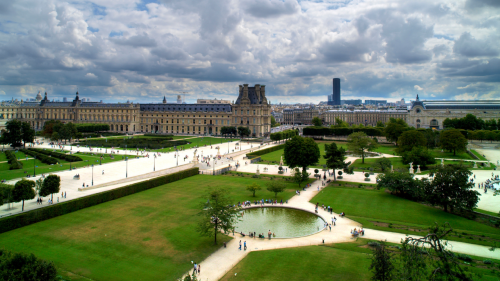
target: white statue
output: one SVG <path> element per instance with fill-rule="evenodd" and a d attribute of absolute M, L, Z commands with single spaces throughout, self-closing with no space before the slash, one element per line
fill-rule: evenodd
<path fill-rule="evenodd" d="M 417 165 L 417 169 L 416 173 L 421 173 L 420 166 L 421 165 Z"/>
<path fill-rule="evenodd" d="M 412 174 L 414 173 L 413 164 L 413 162 L 410 163 L 409 173 Z"/>

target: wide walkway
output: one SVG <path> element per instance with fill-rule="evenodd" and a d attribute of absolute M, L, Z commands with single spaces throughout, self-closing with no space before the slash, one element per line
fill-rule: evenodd
<path fill-rule="evenodd" d="M 322 217 L 326 222 L 330 222 L 333 217 L 337 217 L 336 226 L 332 227 L 332 230 L 326 229 L 312 235 L 303 237 L 283 239 L 278 238 L 266 239 L 243 237 L 237 233 L 234 235 L 234 239 L 227 243 L 227 248 L 221 248 L 206 259 L 201 262 L 201 269 L 200 280 L 219 280 L 251 251 L 257 251 L 306 246 L 334 243 L 349 242 L 354 240 L 350 233 L 355 228 L 360 228 L 360 224 L 347 218 L 341 218 L 335 213 L 331 214 L 321 208 L 320 207 L 318 215 Z M 321 181 L 315 181 L 310 188 L 291 198 L 283 207 L 291 207 L 314 212 L 315 204 L 309 202 L 312 198 L 322 190 Z M 452 241 L 448 241 L 448 249 L 461 253 L 489 258 L 500 259 L 500 251 L 489 251 L 488 247 Z M 374 230 L 365 228 L 365 234 L 362 238 L 384 241 L 395 243 L 400 243 L 406 236 L 405 234 Z M 239 250 L 239 241 L 247 241 L 247 251 Z M 316 190 L 319 185 L 320 191 Z M 412 236 L 416 238 L 420 236 Z"/>

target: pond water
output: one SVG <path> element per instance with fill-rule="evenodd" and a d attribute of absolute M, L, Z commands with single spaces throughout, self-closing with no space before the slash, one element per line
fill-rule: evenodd
<path fill-rule="evenodd" d="M 258 233 L 264 233 L 266 237 L 269 230 L 274 233 L 276 238 L 288 238 L 306 236 L 317 232 L 323 228 L 324 224 L 324 220 L 317 215 L 304 211 L 288 208 L 254 208 L 243 210 L 236 225 L 235 232 L 242 232 L 246 234 L 250 232 L 255 232 L 258 238 Z"/>

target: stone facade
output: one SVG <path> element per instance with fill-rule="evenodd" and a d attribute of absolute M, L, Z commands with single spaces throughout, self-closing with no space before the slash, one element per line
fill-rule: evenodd
<path fill-rule="evenodd" d="M 408 110 L 404 109 L 370 110 L 348 110 L 330 110 L 325 112 L 322 116 L 323 121 L 325 125 L 335 125 L 336 118 L 340 118 L 342 120 L 346 122 L 350 125 L 356 125 L 361 124 L 365 125 L 376 126 L 377 122 L 380 121 L 386 123 L 392 118 L 399 118 L 404 120 L 408 123 Z"/>
<path fill-rule="evenodd" d="M 38 102 L 27 102 L 10 105 L 0 104 L 0 120 L 6 121 L 14 118 L 28 122 L 36 130 L 41 130 L 45 122 L 51 120 L 59 120 L 64 123 L 70 122 L 77 123 L 102 123 L 110 125 L 111 132 L 132 133 L 194 134 L 198 135 L 207 134 L 218 135 L 222 126 L 244 126 L 249 128 L 254 136 L 264 136 L 270 132 L 270 115 L 271 107 L 265 96 L 265 86 L 255 85 L 255 87 L 250 87 L 246 84 L 240 87 L 240 93 L 235 104 L 227 103 L 189 104 L 167 103 L 165 98 L 163 103 L 153 104 L 82 102 L 77 91 L 75 99 L 71 102 L 50 102 L 45 92 L 45 98 Z"/>

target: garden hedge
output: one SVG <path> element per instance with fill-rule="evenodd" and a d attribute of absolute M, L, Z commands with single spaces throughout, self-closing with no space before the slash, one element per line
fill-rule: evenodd
<path fill-rule="evenodd" d="M 125 148 L 126 145 L 127 148 L 152 149 L 158 149 L 171 147 L 189 144 L 190 142 L 185 140 L 181 140 L 173 141 L 171 136 L 154 136 L 156 137 L 143 138 L 139 138 L 135 137 L 123 139 L 119 138 L 107 139 L 89 140 L 83 140 L 79 142 L 80 147 L 85 145 L 99 147 L 116 147 Z"/>
<path fill-rule="evenodd" d="M 6 156 L 10 165 L 10 170 L 18 169 L 22 169 L 23 165 L 22 163 L 17 160 L 16 156 L 12 152 L 7 150 L 8 151 L 5 151 Z"/>
<path fill-rule="evenodd" d="M 58 160 L 55 158 L 50 157 L 46 155 L 39 153 L 38 152 L 26 149 L 20 149 L 20 151 L 24 153 L 35 157 L 42 162 L 50 165 L 53 164 L 58 164 Z"/>
<path fill-rule="evenodd" d="M 282 149 L 284 149 L 285 144 L 280 144 L 282 145 L 279 145 L 261 150 L 256 151 L 249 153 L 246 154 L 247 158 L 249 159 L 269 153 L 275 151 Z"/>
<path fill-rule="evenodd" d="M 383 136 L 383 132 L 381 129 L 373 127 L 361 128 L 356 128 L 342 127 L 338 128 L 318 127 L 307 127 L 303 129 L 303 135 L 314 136 L 334 135 L 341 136 L 346 136 L 351 134 L 355 132 L 363 132 L 369 136 Z"/>
<path fill-rule="evenodd" d="M 73 212 L 96 205 L 149 189 L 173 182 L 199 174 L 199 168 L 193 168 L 186 170 L 164 176 L 114 189 L 64 202 L 29 211 L 13 216 L 7 217 L 0 219 L 0 233 L 2 233 L 42 221 Z"/>
<path fill-rule="evenodd" d="M 32 148 L 28 148 L 28 150 L 34 151 L 42 154 L 49 155 L 52 157 L 59 158 L 57 159 L 65 160 L 69 162 L 74 162 L 83 161 L 83 159 L 77 156 L 64 154 L 59 152 L 46 150 L 42 149 Z"/>

